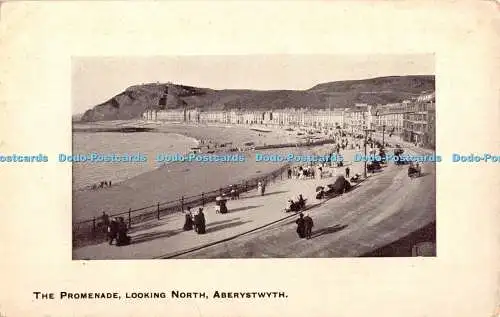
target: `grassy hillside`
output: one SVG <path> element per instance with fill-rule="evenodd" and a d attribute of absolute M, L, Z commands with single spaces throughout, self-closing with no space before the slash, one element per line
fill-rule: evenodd
<path fill-rule="evenodd" d="M 123 92 L 87 111 L 82 117 L 82 121 L 118 120 L 137 118 L 149 107 L 158 109 L 197 108 L 208 110 L 217 109 L 274 109 L 307 107 L 312 108 L 339 108 L 350 107 L 357 103 L 382 104 L 397 102 L 421 94 L 422 92 L 435 90 L 435 76 L 392 76 L 360 80 L 340 81 L 319 84 L 307 90 L 277 90 L 267 91 L 245 90 L 218 90 L 171 84 L 148 84 L 132 86 L 128 88 Z"/>

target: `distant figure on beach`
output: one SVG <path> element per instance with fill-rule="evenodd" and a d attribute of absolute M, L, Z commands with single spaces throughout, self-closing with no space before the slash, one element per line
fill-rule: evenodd
<path fill-rule="evenodd" d="M 108 237 L 109 245 L 112 245 L 113 241 L 113 240 L 117 239 L 118 229 L 118 222 L 117 218 L 113 218 L 110 222 L 108 228 Z"/>
<path fill-rule="evenodd" d="M 204 209 L 200 207 L 198 212 L 194 217 L 194 225 L 195 231 L 199 234 L 204 234 L 206 231 L 206 222 L 204 214 L 202 210 Z"/>
<path fill-rule="evenodd" d="M 345 175 L 346 179 L 348 179 L 350 174 L 350 170 L 349 167 L 346 167 L 345 171 Z"/>
<path fill-rule="evenodd" d="M 191 212 L 191 207 L 187 207 L 187 211 L 185 213 L 185 222 L 183 228 L 184 231 L 188 231 L 193 229 L 193 220 Z"/>
<path fill-rule="evenodd" d="M 312 218 L 308 215 L 310 214 L 306 214 L 304 218 L 305 231 L 305 235 L 307 239 L 311 239 L 312 231 L 312 229 L 314 225 Z"/>
<path fill-rule="evenodd" d="M 300 238 L 304 238 L 305 236 L 305 225 L 304 216 L 301 212 L 299 215 L 299 219 L 296 220 L 297 227 L 296 231 L 298 235 Z"/>
<path fill-rule="evenodd" d="M 127 224 L 124 222 L 124 218 L 119 216 L 118 221 L 118 226 L 117 241 L 116 246 L 121 246 L 130 244 L 130 238 L 127 234 L 128 230 Z"/>

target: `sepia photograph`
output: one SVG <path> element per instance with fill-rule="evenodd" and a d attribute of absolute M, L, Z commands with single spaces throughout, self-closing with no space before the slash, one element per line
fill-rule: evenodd
<path fill-rule="evenodd" d="M 0 242 L 0 317 L 135 316 L 269 316 L 500 317 L 500 203 L 498 174 L 500 158 L 500 67 L 500 22 L 497 5 L 490 1 L 193 1 L 0 1 L 0 177 L 2 184 Z"/>
<path fill-rule="evenodd" d="M 442 159 L 436 153 L 436 92 L 433 54 L 374 55 L 255 55 L 233 56 L 72 57 L 72 153 L 60 153 L 58 160 L 72 165 L 72 251 L 74 260 L 269 258 L 411 257 L 436 255 L 436 163 Z"/>

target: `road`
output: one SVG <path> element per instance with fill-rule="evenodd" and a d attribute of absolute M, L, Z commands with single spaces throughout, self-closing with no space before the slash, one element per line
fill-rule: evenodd
<path fill-rule="evenodd" d="M 132 245 L 117 247 L 104 243 L 73 249 L 73 259 L 140 259 L 163 258 L 242 258 L 289 257 L 347 257 L 364 255 L 403 237 L 435 221 L 435 165 L 430 163 L 423 166 L 424 176 L 414 179 L 408 179 L 406 166 L 397 166 L 391 164 L 381 172 L 371 176 L 352 191 L 341 196 L 325 201 L 319 201 L 314 198 L 316 186 L 331 183 L 335 178 L 299 180 L 294 179 L 279 181 L 270 185 L 266 196 L 260 196 L 254 191 L 243 194 L 240 200 L 229 201 L 228 206 L 230 212 L 226 214 L 216 214 L 212 205 L 205 206 L 205 216 L 207 220 L 207 233 L 203 235 L 181 230 L 184 220 L 183 214 L 178 213 L 136 225 L 131 229 Z M 296 197 L 300 192 L 307 200 L 310 213 L 315 222 L 313 240 L 299 240 L 295 230 L 296 215 L 282 212 L 288 198 Z M 363 162 L 358 162 L 350 165 L 351 174 L 362 172 Z M 346 151 L 347 160 L 352 160 L 355 151 Z M 343 174 L 344 168 L 334 170 L 334 174 Z"/>

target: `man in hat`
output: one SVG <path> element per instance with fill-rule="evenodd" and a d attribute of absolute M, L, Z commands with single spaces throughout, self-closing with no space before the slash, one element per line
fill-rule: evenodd
<path fill-rule="evenodd" d="M 312 229 L 314 225 L 312 218 L 310 217 L 308 213 L 307 213 L 303 219 L 304 220 L 305 230 L 305 235 L 307 239 L 311 239 L 312 231 Z"/>
<path fill-rule="evenodd" d="M 109 244 L 112 245 L 113 241 L 114 240 L 116 239 L 117 241 L 118 229 L 118 220 L 117 218 L 113 218 L 110 222 L 108 228 L 108 234 Z"/>

